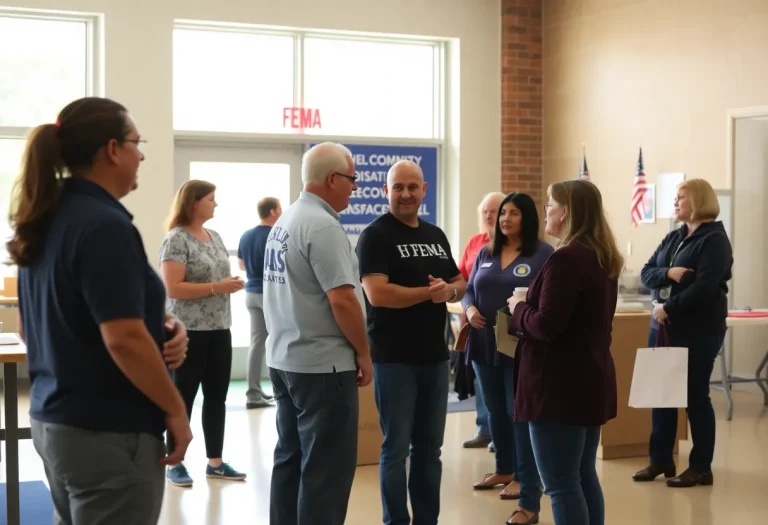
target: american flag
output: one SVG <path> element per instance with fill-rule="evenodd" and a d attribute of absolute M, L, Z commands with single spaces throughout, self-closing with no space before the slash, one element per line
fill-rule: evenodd
<path fill-rule="evenodd" d="M 579 179 L 583 180 L 590 181 L 589 171 L 588 168 L 584 147 L 582 144 L 583 152 L 583 156 L 581 169 L 579 177 Z"/>
<path fill-rule="evenodd" d="M 631 204 L 631 218 L 632 226 L 635 227 L 641 222 L 645 213 L 644 204 L 644 195 L 647 190 L 646 179 L 644 171 L 642 152 L 642 148 L 640 148 L 636 174 L 635 176 Z"/>

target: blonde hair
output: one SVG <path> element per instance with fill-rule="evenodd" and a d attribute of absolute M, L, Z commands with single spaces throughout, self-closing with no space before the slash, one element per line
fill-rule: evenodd
<path fill-rule="evenodd" d="M 678 185 L 678 190 L 686 190 L 690 199 L 692 212 L 691 221 L 714 220 L 720 215 L 720 206 L 715 192 L 711 185 L 704 179 L 697 178 L 684 181 Z"/>
<path fill-rule="evenodd" d="M 498 198 L 500 202 L 507 196 L 501 192 L 490 192 L 485 195 L 478 206 L 477 210 L 478 218 L 478 231 L 482 233 L 485 229 L 483 218 L 483 208 L 490 200 L 494 198 Z"/>
<path fill-rule="evenodd" d="M 165 225 L 167 232 L 178 226 L 186 226 L 190 224 L 192 219 L 194 204 L 206 196 L 212 193 L 216 190 L 216 186 L 210 182 L 199 180 L 189 180 L 181 186 L 173 200 L 168 218 Z"/>
<path fill-rule="evenodd" d="M 624 267 L 624 260 L 616 244 L 615 238 L 612 232 L 604 212 L 601 195 L 598 189 L 593 183 L 583 180 L 568 180 L 552 184 L 547 191 L 549 198 L 567 209 L 563 234 L 558 247 L 563 247 L 577 241 L 587 245 L 596 251 L 599 266 L 608 272 L 609 279 L 618 279 Z"/>

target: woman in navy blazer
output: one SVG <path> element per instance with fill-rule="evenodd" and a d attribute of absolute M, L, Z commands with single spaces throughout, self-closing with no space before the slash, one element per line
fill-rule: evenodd
<path fill-rule="evenodd" d="M 602 525 L 604 521 L 604 500 L 595 465 L 601 426 L 616 415 L 617 396 L 614 364 L 610 353 L 611 333 L 618 292 L 618 278 L 623 268 L 623 260 L 604 214 L 600 192 L 592 183 L 580 179 L 554 183 L 548 190 L 546 233 L 559 239 L 559 244 L 530 287 L 525 302 L 513 297 L 508 301 L 512 315 L 508 329 L 520 337 L 517 358 L 515 413 L 516 421 L 528 422 L 536 462 L 547 493 L 550 497 L 556 525 Z"/>
<path fill-rule="evenodd" d="M 528 194 L 511 192 L 500 204 L 491 244 L 481 249 L 476 258 L 462 303 L 471 327 L 466 349 L 467 359 L 473 366 L 489 412 L 490 429 L 495 447 L 495 471 L 473 486 L 475 490 L 489 490 L 501 485 L 505 486 L 500 495 L 501 499 L 519 499 L 519 505 L 507 522 L 511 525 L 532 522 L 540 511 L 541 485 L 531 448 L 528 425 L 514 422 L 514 360 L 497 351 L 495 335 L 496 313 L 506 306 L 506 301 L 518 286 L 527 288 L 553 251 L 553 247 L 539 239 L 539 220 L 535 202 Z"/>
<path fill-rule="evenodd" d="M 641 271 L 641 282 L 651 290 L 656 301 L 649 337 L 649 347 L 655 344 L 660 326 L 665 328 L 670 345 L 688 348 L 687 414 L 690 422 L 693 445 L 689 458 L 689 468 L 677 477 L 673 454 L 677 425 L 677 408 L 653 408 L 650 444 L 650 465 L 633 476 L 634 481 L 651 481 L 664 473 L 669 487 L 685 487 L 714 484 L 711 469 L 715 444 L 715 416 L 709 395 L 709 384 L 715 361 L 724 340 L 728 311 L 727 294 L 733 261 L 731 245 L 721 221 L 715 221 L 720 211 L 716 194 L 709 183 L 702 179 L 691 179 L 679 185 L 675 205 L 675 218 L 684 225 L 667 235 Z"/>

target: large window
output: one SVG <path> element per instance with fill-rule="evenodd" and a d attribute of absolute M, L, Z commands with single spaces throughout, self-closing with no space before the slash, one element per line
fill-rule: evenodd
<path fill-rule="evenodd" d="M 439 54 L 433 45 L 306 37 L 304 41 L 304 106 L 321 110 L 322 128 L 311 132 L 321 134 L 382 137 L 437 138 L 435 103 Z M 336 71 L 333 81 L 329 81 L 329 75 Z"/>
<path fill-rule="evenodd" d="M 55 121 L 58 111 L 69 102 L 86 94 L 89 90 L 88 67 L 88 43 L 89 23 L 83 20 L 77 21 L 50 19 L 40 19 L 5 16 L 0 11 L 0 85 L 0 126 L 33 127 L 42 123 Z"/>
<path fill-rule="evenodd" d="M 44 123 L 54 123 L 59 111 L 72 100 L 94 93 L 95 88 L 94 57 L 94 19 L 89 17 L 42 15 L 0 9 L 0 264 L 7 260 L 5 243 L 12 233 L 8 221 L 12 187 L 19 173 L 26 137 L 30 129 Z M 6 275 L 12 271 L 4 263 L 0 267 L 0 275 Z"/>
<path fill-rule="evenodd" d="M 174 30 L 174 126 L 177 131 L 269 133 L 422 139 L 442 139 L 442 44 L 438 42 L 395 39 L 368 39 L 290 31 L 265 33 L 243 28 L 231 29 L 218 26 L 198 26 L 187 23 Z"/>
<path fill-rule="evenodd" d="M 294 37 L 284 35 L 260 34 L 246 32 L 176 29 L 173 38 L 173 75 L 174 129 L 189 130 L 277 133 L 283 131 L 282 108 L 294 106 Z"/>
<path fill-rule="evenodd" d="M 7 275 L 10 271 L 4 264 L 7 258 L 7 253 L 5 243 L 12 235 L 12 231 L 8 222 L 8 212 L 10 208 L 12 189 L 16 178 L 18 174 L 24 147 L 26 142 L 21 139 L 0 139 L 0 212 L 2 212 L 2 216 L 0 216 L 0 244 L 0 275 Z"/>

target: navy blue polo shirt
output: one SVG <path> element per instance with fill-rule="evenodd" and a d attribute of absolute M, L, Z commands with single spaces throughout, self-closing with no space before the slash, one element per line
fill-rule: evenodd
<path fill-rule="evenodd" d="M 272 227 L 265 225 L 257 225 L 257 226 L 245 232 L 240 239 L 238 250 L 238 258 L 243 260 L 246 270 L 247 280 L 245 288 L 246 292 L 261 294 L 263 293 L 263 277 L 266 246 L 267 240 Z"/>
<path fill-rule="evenodd" d="M 164 325 L 165 291 L 162 281 L 149 264 L 140 234 L 132 222 L 132 215 L 111 195 L 98 185 L 83 179 L 66 179 L 63 184 L 62 195 L 44 239 L 42 250 L 29 267 L 19 269 L 19 303 L 28 354 L 28 363 L 31 381 L 30 416 L 38 421 L 63 424 L 89 430 L 113 432 L 147 432 L 161 438 L 165 430 L 164 413 L 132 384 L 113 361 L 103 341 L 99 326 L 106 321 L 129 318 L 142 318 L 159 351 L 166 338 Z"/>

